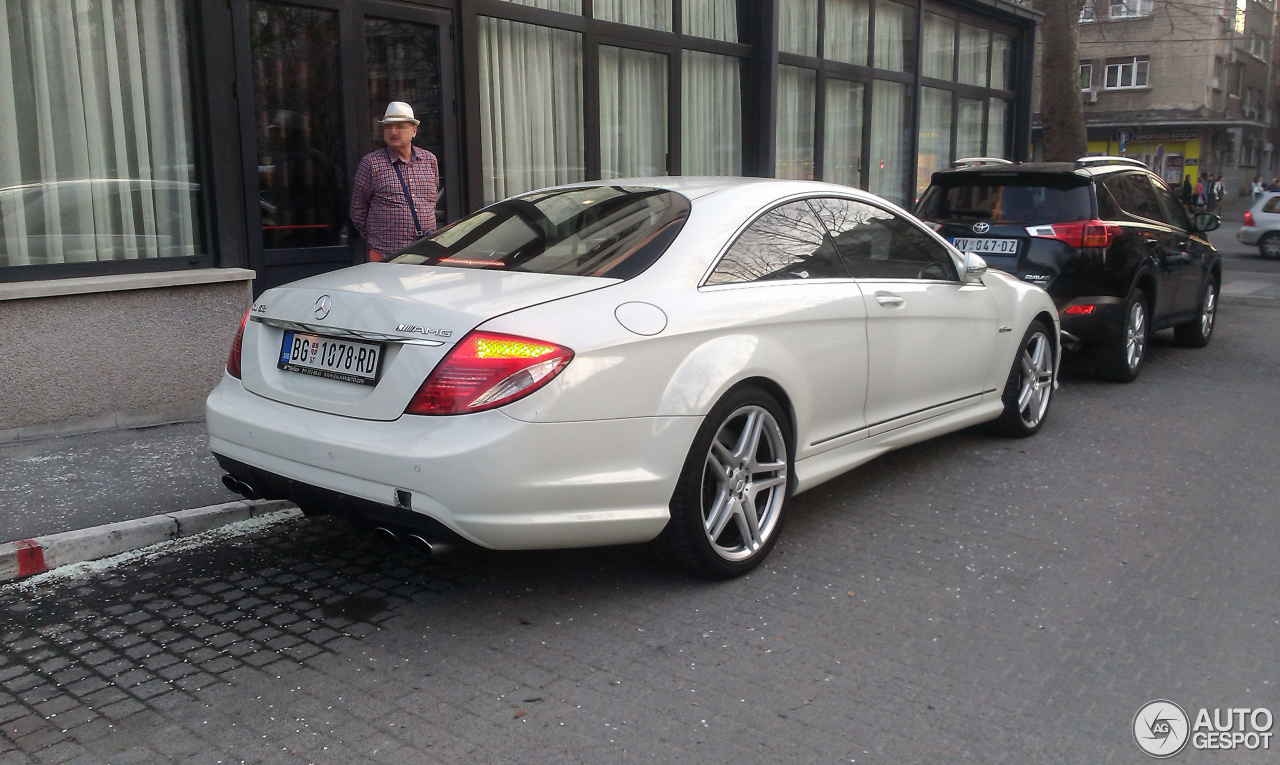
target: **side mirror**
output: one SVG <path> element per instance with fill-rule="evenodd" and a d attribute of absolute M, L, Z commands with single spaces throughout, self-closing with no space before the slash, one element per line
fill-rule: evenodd
<path fill-rule="evenodd" d="M 981 278 L 986 272 L 988 267 L 984 259 L 975 253 L 969 252 L 964 252 L 964 270 L 962 282 L 967 284 L 979 282 Z"/>
<path fill-rule="evenodd" d="M 1215 230 L 1220 227 L 1220 219 L 1218 215 L 1205 212 L 1199 212 L 1194 215 L 1193 223 L 1194 227 L 1197 231 L 1207 233 Z"/>

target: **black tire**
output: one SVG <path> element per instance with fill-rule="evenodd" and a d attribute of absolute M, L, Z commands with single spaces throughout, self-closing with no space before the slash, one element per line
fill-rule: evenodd
<path fill-rule="evenodd" d="M 1199 348 L 1205 347 L 1211 340 L 1215 326 L 1218 292 L 1218 286 L 1215 280 L 1210 276 L 1200 296 L 1200 309 L 1197 318 L 1174 327 L 1176 341 L 1181 345 L 1186 347 Z"/>
<path fill-rule="evenodd" d="M 993 424 L 998 432 L 1011 437 L 1025 438 L 1033 435 L 1040 430 L 1047 415 L 1053 392 L 1055 348 L 1050 329 L 1038 320 L 1031 322 L 1020 344 L 1011 367 L 1002 396 L 1004 411 Z"/>
<path fill-rule="evenodd" d="M 1124 323 L 1121 335 L 1114 343 L 1098 348 L 1095 354 L 1097 373 L 1101 378 L 1117 382 L 1130 383 L 1137 379 L 1145 360 L 1150 338 L 1150 317 L 1147 299 L 1142 290 L 1134 288 L 1126 304 Z"/>
<path fill-rule="evenodd" d="M 1271 259 L 1280 258 L 1280 233 L 1268 233 L 1261 238 L 1258 243 L 1259 252 L 1261 257 Z"/>
<path fill-rule="evenodd" d="M 780 534 L 785 506 L 790 497 L 795 453 L 790 426 L 780 404 L 770 395 L 756 386 L 744 385 L 730 390 L 710 411 L 696 435 L 670 503 L 671 520 L 655 542 L 660 558 L 701 576 L 726 580 L 750 572 L 769 554 Z M 753 449 L 747 425 L 758 421 L 761 427 L 755 432 Z M 754 533 L 749 509 L 754 509 Z M 761 465 L 776 465 L 769 470 Z"/>

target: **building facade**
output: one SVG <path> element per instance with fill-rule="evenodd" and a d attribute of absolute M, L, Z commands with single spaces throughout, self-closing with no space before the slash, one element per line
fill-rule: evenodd
<path fill-rule="evenodd" d="M 301 0 L 0 0 L 0 136 L 0 187 L 0 364 L 16 372 L 0 388 L 0 439 L 193 416 L 220 373 L 225 349 L 252 294 L 294 279 L 364 261 L 367 252 L 346 215 L 353 170 L 362 155 L 380 146 L 377 120 L 389 100 L 409 101 L 422 121 L 416 142 L 439 159 L 443 187 L 436 215 L 441 224 L 523 190 L 572 181 L 671 174 L 743 175 L 822 179 L 864 188 L 908 207 L 936 170 L 958 156 L 989 155 L 1024 159 L 1029 149 L 1032 50 L 1038 13 L 1002 0 Z M 54 352 L 77 372 L 68 378 L 21 359 Z"/>
<path fill-rule="evenodd" d="M 1080 83 L 1090 154 L 1124 155 L 1143 161 L 1172 184 L 1209 175 L 1224 175 L 1229 194 L 1244 194 L 1256 174 L 1269 180 L 1278 173 L 1268 133 L 1276 72 L 1273 62 L 1276 9 L 1273 2 L 1261 0 L 1210 0 L 1206 3 L 1175 0 L 1086 0 L 1080 19 Z"/>

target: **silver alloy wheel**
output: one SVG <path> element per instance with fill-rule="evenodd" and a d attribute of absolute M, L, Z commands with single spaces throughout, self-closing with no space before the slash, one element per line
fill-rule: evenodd
<path fill-rule="evenodd" d="M 1261 253 L 1266 257 L 1271 258 L 1275 258 L 1280 257 L 1280 235 L 1273 234 L 1263 238 L 1260 244 Z"/>
<path fill-rule="evenodd" d="M 786 495 L 788 475 L 787 447 L 781 428 L 771 413 L 761 406 L 747 405 L 736 410 L 723 422 L 712 441 L 705 460 L 702 481 L 702 526 L 714 551 L 726 561 L 739 561 L 750 557 L 767 542 L 775 530 Z"/>
<path fill-rule="evenodd" d="M 1216 314 L 1216 288 L 1213 282 L 1209 282 L 1206 286 L 1205 295 L 1200 318 L 1200 326 L 1201 336 L 1207 338 L 1211 334 Z"/>
<path fill-rule="evenodd" d="M 1131 306 L 1126 329 L 1126 360 L 1130 370 L 1136 370 L 1141 364 L 1146 343 L 1145 308 L 1141 301 L 1137 301 Z"/>
<path fill-rule="evenodd" d="M 1046 412 L 1049 405 L 1053 381 L 1053 360 L 1052 347 L 1046 334 L 1037 331 L 1030 339 L 1026 345 L 1020 359 L 1021 368 L 1017 406 L 1022 423 L 1029 428 L 1036 428 Z"/>

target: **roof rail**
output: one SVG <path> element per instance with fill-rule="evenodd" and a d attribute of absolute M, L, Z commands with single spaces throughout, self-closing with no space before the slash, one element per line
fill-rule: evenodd
<path fill-rule="evenodd" d="M 1134 166 L 1146 169 L 1148 165 L 1141 161 L 1129 157 L 1109 156 L 1087 156 L 1076 159 L 1075 166 L 1078 168 L 1116 164 Z"/>
<path fill-rule="evenodd" d="M 955 160 L 952 164 L 952 169 L 994 164 L 1014 164 L 1009 160 L 1000 158 L 988 157 L 971 157 L 967 158 L 962 158 Z"/>

